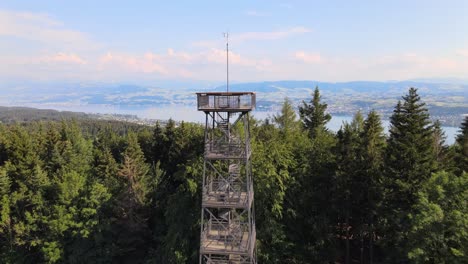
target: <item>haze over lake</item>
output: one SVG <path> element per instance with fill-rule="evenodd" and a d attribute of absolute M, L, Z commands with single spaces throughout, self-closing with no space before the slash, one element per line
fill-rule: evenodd
<path fill-rule="evenodd" d="M 145 119 L 149 119 L 166 120 L 170 118 L 176 121 L 180 121 L 201 123 L 205 123 L 205 116 L 203 112 L 197 111 L 196 105 L 168 105 L 161 107 L 137 106 L 120 105 L 120 106 L 93 104 L 95 105 L 75 105 L 71 106 L 49 105 L 54 109 L 62 111 L 72 111 L 90 113 L 117 114 L 122 114 L 135 115 L 140 118 Z M 327 125 L 329 129 L 335 132 L 338 131 L 344 122 L 351 122 L 354 116 L 350 115 L 332 115 L 332 118 Z M 460 128 L 456 126 L 442 126 L 443 131 L 445 132 L 447 145 L 453 144 Z M 252 115 L 257 119 L 264 120 L 264 119 L 273 117 L 278 112 L 270 111 L 265 111 L 253 110 Z M 381 121 L 387 134 L 390 123 L 389 120 L 384 120 Z M 36 105 L 33 107 L 44 108 L 44 106 Z M 367 113 L 363 112 L 364 116 Z"/>

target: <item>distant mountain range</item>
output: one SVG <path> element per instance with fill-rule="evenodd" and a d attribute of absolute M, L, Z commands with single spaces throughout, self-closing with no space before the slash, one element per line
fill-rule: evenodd
<path fill-rule="evenodd" d="M 468 114 L 468 84 L 460 80 L 452 82 L 440 79 L 440 83 L 433 80 L 419 80 L 379 82 L 371 81 L 337 82 L 338 83 L 303 80 L 292 80 L 238 83 L 230 83 L 230 91 L 251 91 L 257 93 L 257 111 L 278 112 L 282 101 L 287 97 L 291 99 L 295 105 L 310 99 L 315 87 L 319 87 L 324 100 L 328 105 L 328 110 L 333 114 L 351 115 L 360 110 L 367 112 L 371 108 L 378 111 L 385 117 L 391 113 L 398 100 L 407 93 L 408 87 L 417 87 L 424 102 L 426 102 L 434 118 L 438 118 L 449 124 L 458 125 L 464 114 Z M 195 92 L 212 91 L 226 91 L 226 85 L 214 85 L 207 82 L 165 82 L 141 85 L 128 84 L 37 82 L 0 83 L 0 105 L 9 106 L 24 106 L 65 110 L 74 109 L 79 106 L 79 111 L 89 112 L 95 112 L 93 106 L 106 106 L 106 112 L 110 112 L 114 109 L 136 108 L 141 109 L 158 107 L 167 109 L 171 106 L 178 105 L 193 107 L 196 103 Z M 119 114 L 126 113 L 120 110 Z"/>
<path fill-rule="evenodd" d="M 237 91 L 270 92 L 277 92 L 283 90 L 288 90 L 302 88 L 312 88 L 319 87 L 320 90 L 326 93 L 347 93 L 351 92 L 364 93 L 397 93 L 402 94 L 410 87 L 415 87 L 419 89 L 421 94 L 437 94 L 454 93 L 462 95 L 468 95 L 468 84 L 454 83 L 440 83 L 413 81 L 378 82 L 370 81 L 338 82 L 339 83 L 312 81 L 293 81 L 288 80 L 284 81 L 258 82 L 246 83 L 230 84 L 230 91 Z M 226 91 L 226 85 L 215 88 L 215 91 Z"/>

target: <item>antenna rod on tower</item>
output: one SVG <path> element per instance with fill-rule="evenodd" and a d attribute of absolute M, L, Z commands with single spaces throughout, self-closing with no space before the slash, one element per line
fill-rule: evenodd
<path fill-rule="evenodd" d="M 226 77 L 227 82 L 226 87 L 227 90 L 225 91 L 229 92 L 229 51 L 228 40 L 229 34 L 227 31 L 224 35 L 226 39 L 226 60 L 227 64 L 226 67 L 227 73 Z"/>

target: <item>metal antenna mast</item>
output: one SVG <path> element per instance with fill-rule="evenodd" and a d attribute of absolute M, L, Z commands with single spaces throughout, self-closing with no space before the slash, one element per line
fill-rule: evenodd
<path fill-rule="evenodd" d="M 227 73 L 226 77 L 227 79 L 226 88 L 226 92 L 229 92 L 229 47 L 228 43 L 229 33 L 227 32 L 223 34 L 226 40 L 226 63 L 227 61 L 226 68 Z"/>

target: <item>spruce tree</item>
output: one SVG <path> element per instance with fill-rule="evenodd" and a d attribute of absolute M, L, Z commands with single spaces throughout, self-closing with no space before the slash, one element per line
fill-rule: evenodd
<path fill-rule="evenodd" d="M 441 124 L 439 120 L 436 120 L 433 125 L 433 145 L 434 157 L 437 163 L 438 170 L 439 169 L 450 168 L 449 163 L 447 155 L 448 153 L 448 147 L 445 142 L 446 138 L 446 136 L 444 132 L 441 127 Z"/>
<path fill-rule="evenodd" d="M 433 138 L 433 128 L 429 119 L 429 114 L 427 109 L 417 93 L 417 89 L 411 88 L 407 96 L 403 96 L 404 104 L 398 103 L 391 118 L 390 135 L 386 154 L 388 169 L 388 176 L 402 184 L 402 189 L 411 193 L 416 189 L 421 182 L 430 177 L 430 173 L 434 171 Z"/>
<path fill-rule="evenodd" d="M 364 123 L 363 130 L 360 136 L 361 137 L 358 157 L 359 169 L 358 173 L 362 178 L 363 185 L 359 189 L 364 196 L 364 200 L 359 203 L 361 217 L 364 218 L 361 231 L 367 235 L 366 242 L 368 253 L 368 260 L 370 264 L 374 262 L 374 251 L 375 238 L 381 236 L 379 233 L 379 227 L 380 219 L 379 212 L 383 198 L 382 194 L 383 190 L 382 181 L 383 174 L 382 173 L 384 160 L 385 140 L 384 130 L 379 116 L 376 111 L 372 110 L 368 115 Z"/>
<path fill-rule="evenodd" d="M 304 128 L 308 131 L 311 137 L 315 137 L 320 129 L 326 130 L 325 126 L 327 122 L 329 122 L 331 118 L 330 114 L 326 113 L 327 104 L 321 102 L 321 95 L 317 86 L 314 91 L 313 97 L 309 103 L 303 101 L 301 106 L 299 108 L 300 117 L 303 123 Z"/>
<path fill-rule="evenodd" d="M 336 153 L 337 161 L 336 178 L 333 203 L 337 213 L 337 225 L 338 227 L 337 236 L 341 238 L 340 242 L 344 244 L 344 248 L 343 252 L 345 263 L 347 264 L 351 263 L 350 251 L 351 251 L 350 239 L 355 236 L 352 235 L 355 226 L 350 223 L 353 221 L 351 213 L 354 193 L 353 188 L 353 181 L 355 177 L 356 167 L 356 152 L 358 145 L 358 134 L 349 123 L 345 123 L 337 133 L 337 140 Z"/>
<path fill-rule="evenodd" d="M 148 191 L 147 185 L 149 168 L 145 161 L 144 155 L 137 140 L 137 136 L 133 131 L 128 134 L 128 144 L 123 154 L 124 159 L 121 167 L 118 173 L 125 180 L 126 190 L 126 198 L 132 200 L 140 205 L 144 205 L 146 201 L 146 196 L 149 190 Z"/>
<path fill-rule="evenodd" d="M 464 172 L 468 172 L 468 116 L 465 116 L 465 118 L 461 125 L 459 133 L 456 138 L 455 151 L 456 151 L 455 156 L 456 165 L 457 169 L 457 174 L 460 175 L 464 170 Z"/>
<path fill-rule="evenodd" d="M 388 247 L 387 252 L 388 256 L 395 262 L 399 262 L 406 261 L 408 257 L 408 252 L 409 244 L 413 242 L 408 240 L 408 232 L 412 229 L 410 220 L 412 208 L 416 201 L 416 195 L 421 186 L 431 175 L 435 168 L 435 161 L 433 143 L 433 128 L 429 119 L 429 114 L 427 109 L 417 93 L 417 89 L 410 88 L 408 94 L 403 97 L 403 103 L 398 102 L 391 119 L 390 134 L 386 151 L 386 184 L 385 196 L 386 202 L 385 209 L 387 228 L 384 241 Z"/>
<path fill-rule="evenodd" d="M 141 254 L 145 255 L 148 248 L 144 246 L 150 234 L 147 220 L 148 216 L 148 193 L 152 191 L 148 188 L 149 174 L 149 167 L 145 162 L 144 154 L 138 143 L 137 136 L 134 132 L 130 131 L 127 136 L 127 145 L 122 155 L 123 160 L 118 173 L 123 183 L 121 191 L 117 195 L 117 199 L 114 213 L 117 219 L 112 229 L 113 234 L 118 236 L 115 242 L 117 249 L 116 255 L 114 255 L 115 261 L 121 259 L 128 262 Z"/>
<path fill-rule="evenodd" d="M 101 183 L 105 185 L 112 193 L 116 194 L 119 190 L 120 183 L 122 182 L 118 177 L 118 165 L 113 156 L 109 148 L 104 146 L 104 149 L 100 149 L 96 148 L 95 151 L 95 160 L 93 166 L 93 174 L 97 179 Z"/>
<path fill-rule="evenodd" d="M 2 166 L 8 158 L 7 156 L 6 143 L 7 140 L 5 136 L 6 134 L 6 128 L 0 121 L 0 166 Z"/>
<path fill-rule="evenodd" d="M 299 124 L 297 120 L 296 119 L 296 113 L 292 105 L 291 99 L 285 98 L 282 105 L 281 112 L 276 115 L 273 116 L 273 120 L 278 126 L 280 130 L 283 135 L 284 139 L 290 139 L 290 138 L 298 129 L 297 130 Z"/>
<path fill-rule="evenodd" d="M 49 180 L 41 167 L 42 163 L 39 158 L 35 138 L 27 132 L 24 128 L 17 126 L 12 126 L 8 131 L 8 143 L 6 147 L 8 159 L 5 164 L 1 173 L 5 175 L 9 180 L 10 184 L 8 198 L 4 195 L 2 201 L 5 205 L 9 203 L 11 209 L 6 211 L 2 210 L 5 215 L 1 217 L 7 221 L 6 229 L 7 233 L 10 237 L 10 250 L 14 253 L 8 257 L 14 258 L 13 262 L 24 262 L 31 261 L 27 255 L 20 254 L 23 252 L 30 252 L 36 254 L 42 259 L 47 259 L 41 252 L 44 247 L 47 233 L 42 227 L 47 226 L 49 219 L 49 205 L 46 199 L 46 195 L 50 185 Z M 9 210 L 9 216 L 5 213 Z"/>
<path fill-rule="evenodd" d="M 462 143 L 466 143 L 468 140 L 468 115 L 466 116 L 465 116 L 464 120 L 461 125 L 459 132 L 459 133 L 456 138 L 456 142 L 461 145 L 462 145 L 466 146 Z"/>
<path fill-rule="evenodd" d="M 340 227 L 337 231 L 337 236 L 340 238 L 342 253 L 345 263 L 351 263 L 352 259 L 358 259 L 360 250 L 362 249 L 363 231 L 365 224 L 362 215 L 366 212 L 366 185 L 367 181 L 362 172 L 361 154 L 360 151 L 361 137 L 364 127 L 364 120 L 361 113 L 357 111 L 351 123 L 345 122 L 341 128 L 337 133 L 337 144 L 335 148 L 336 156 L 336 172 L 333 204 L 336 211 L 337 221 L 336 225 Z"/>
<path fill-rule="evenodd" d="M 301 155 L 298 162 L 300 164 L 294 173 L 293 183 L 286 195 L 289 207 L 285 219 L 292 224 L 286 225 L 288 238 L 294 245 L 292 250 L 294 254 L 291 258 L 291 262 L 302 263 L 314 263 L 334 260 L 337 254 L 336 235 L 336 211 L 333 207 L 334 194 L 331 190 L 335 188 L 334 176 L 336 167 L 335 154 L 333 150 L 336 144 L 336 140 L 333 134 L 329 132 L 325 126 L 331 117 L 326 111 L 327 105 L 320 102 L 321 98 L 317 87 L 309 105 L 303 102 L 303 106 L 299 107 L 300 116 L 309 139 L 303 143 L 304 149 L 300 151 Z"/>
<path fill-rule="evenodd" d="M 5 253 L 0 253 L 0 260 L 1 260 L 7 257 L 4 254 L 12 249 L 13 241 L 13 233 L 11 219 L 10 197 L 9 199 L 10 191 L 10 180 L 5 169 L 0 166 L 0 251 Z"/>

